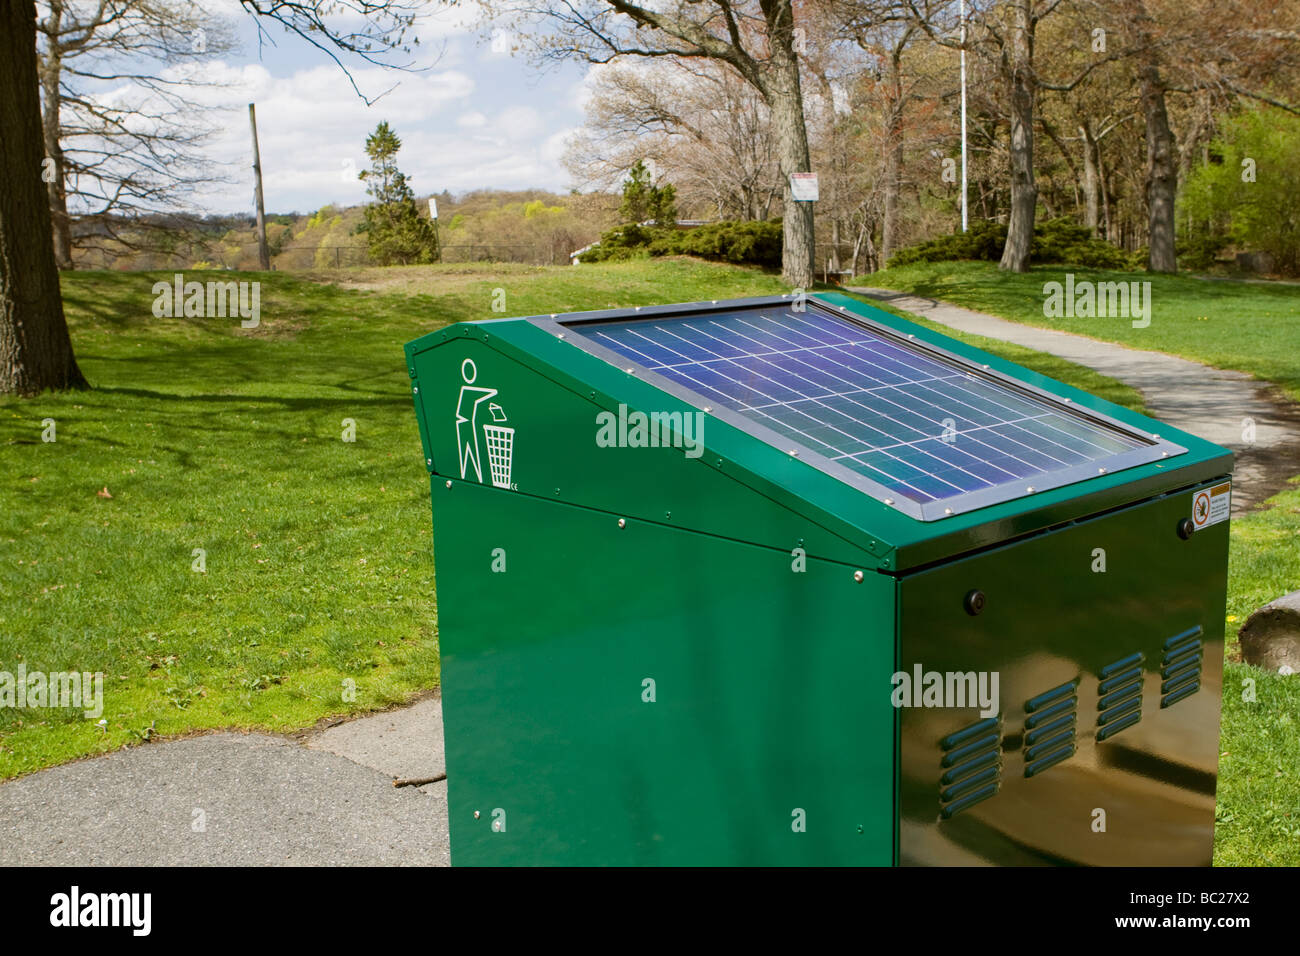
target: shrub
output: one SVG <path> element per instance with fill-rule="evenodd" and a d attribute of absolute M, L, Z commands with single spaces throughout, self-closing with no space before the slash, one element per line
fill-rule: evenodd
<path fill-rule="evenodd" d="M 687 255 L 711 260 L 776 268 L 780 266 L 782 246 L 782 224 L 780 220 L 766 221 L 724 221 L 684 230 L 634 225 L 621 226 L 602 235 L 599 244 L 580 256 L 582 262 L 617 261 L 647 256 Z"/>
<path fill-rule="evenodd" d="M 1179 265 L 1183 268 L 1198 271 L 1210 270 L 1216 263 L 1219 255 L 1231 242 L 1230 236 L 1220 233 L 1202 233 L 1177 240 L 1176 248 Z"/>
<path fill-rule="evenodd" d="M 970 224 L 969 232 L 960 232 L 923 241 L 915 245 L 899 250 L 889 259 L 887 266 L 891 268 L 921 262 L 937 262 L 957 260 L 995 261 L 999 259 L 1006 239 L 1007 229 L 1005 225 L 986 220 L 978 220 Z"/>
<path fill-rule="evenodd" d="M 1060 264 L 1102 269 L 1128 269 L 1135 265 L 1129 253 L 1104 241 L 1091 236 L 1087 228 L 1064 217 L 1036 224 L 1030 255 L 1030 262 Z M 968 232 L 938 237 L 900 250 L 888 260 L 888 268 L 920 262 L 938 262 L 958 260 L 999 261 L 1006 240 L 1007 226 L 984 219 L 972 222 Z"/>

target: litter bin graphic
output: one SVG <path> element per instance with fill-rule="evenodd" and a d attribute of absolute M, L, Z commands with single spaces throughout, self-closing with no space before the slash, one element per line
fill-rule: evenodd
<path fill-rule="evenodd" d="M 1213 837 L 1232 460 L 1230 451 L 844 296 L 827 293 L 454 324 L 407 344 L 406 356 L 431 488 L 453 864 L 1209 864 Z M 1097 807 L 1107 811 L 1105 830 L 1092 827 Z"/>

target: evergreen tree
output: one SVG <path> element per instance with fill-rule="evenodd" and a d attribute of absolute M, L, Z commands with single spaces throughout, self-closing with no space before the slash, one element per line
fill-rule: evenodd
<path fill-rule="evenodd" d="M 367 193 L 374 199 L 365 209 L 363 221 L 355 231 L 366 234 L 370 258 L 381 265 L 440 262 L 440 251 L 436 232 L 432 220 L 420 216 L 408 179 L 396 166 L 395 156 L 402 146 L 399 138 L 392 130 L 384 120 L 366 140 L 365 150 L 372 167 L 358 175 L 367 185 Z"/>
<path fill-rule="evenodd" d="M 643 161 L 638 160 L 629 171 L 629 177 L 623 186 L 623 197 L 620 209 L 620 215 L 625 223 L 639 223 L 654 219 L 659 226 L 672 227 L 676 222 L 675 187 L 670 184 L 656 185 L 652 180 L 650 174 Z"/>

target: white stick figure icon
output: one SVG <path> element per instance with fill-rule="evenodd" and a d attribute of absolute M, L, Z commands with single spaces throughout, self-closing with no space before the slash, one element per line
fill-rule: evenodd
<path fill-rule="evenodd" d="M 461 370 L 464 383 L 460 389 L 456 415 L 456 427 L 459 445 L 460 471 L 462 480 L 467 477 L 468 467 L 472 465 L 477 481 L 483 482 L 477 416 L 480 405 L 498 394 L 497 390 L 473 386 L 477 376 L 476 364 L 468 358 L 462 362 Z"/>

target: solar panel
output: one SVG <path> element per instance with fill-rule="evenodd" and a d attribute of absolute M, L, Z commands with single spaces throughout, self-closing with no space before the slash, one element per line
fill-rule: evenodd
<path fill-rule="evenodd" d="M 778 303 L 629 320 L 566 324 L 584 337 L 596 353 L 661 384 L 674 393 L 808 460 L 811 464 L 854 483 L 882 501 L 924 519 L 942 517 L 1153 460 L 1177 447 L 1080 411 L 1051 396 L 910 339 L 893 330 L 843 315 L 811 299 L 797 306 L 789 299 Z"/>

